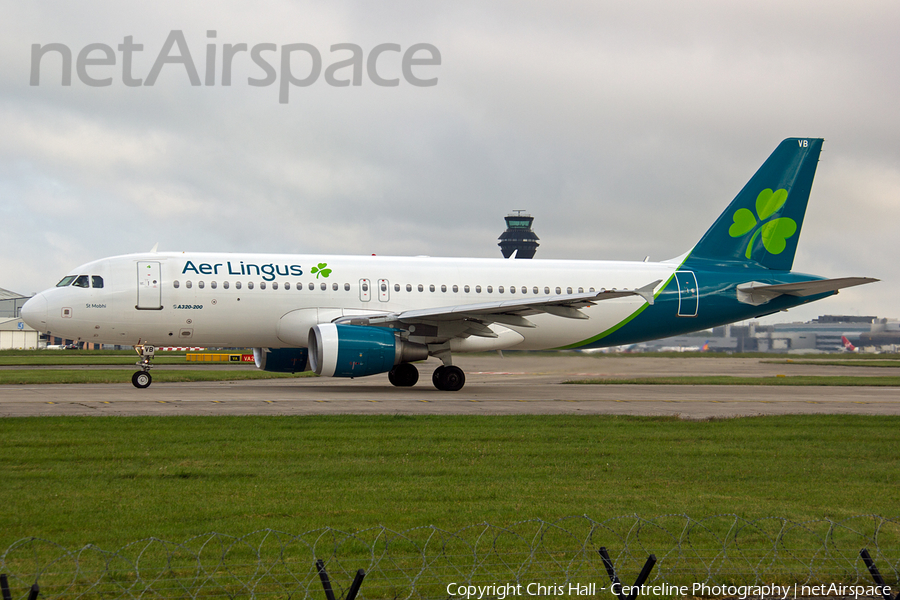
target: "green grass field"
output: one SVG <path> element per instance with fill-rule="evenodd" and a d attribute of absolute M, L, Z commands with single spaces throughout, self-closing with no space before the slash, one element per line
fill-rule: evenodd
<path fill-rule="evenodd" d="M 895 387 L 900 386 L 900 377 L 892 376 L 782 376 L 750 377 L 728 376 L 673 376 L 671 377 L 609 378 L 602 378 L 574 380 L 563 382 L 569 384 L 602 385 L 738 385 L 771 386 L 862 386 Z"/>
<path fill-rule="evenodd" d="M 130 383 L 133 370 L 113 369 L 85 369 L 81 370 L 63 369 L 17 369 L 0 371 L 0 385 L 27 384 L 70 384 L 93 383 Z M 177 370 L 153 369 L 151 373 L 154 382 L 175 382 L 226 381 L 302 377 L 316 376 L 311 372 L 293 374 L 264 372 L 251 368 L 227 369 L 198 369 Z M 218 363 L 223 366 L 228 363 Z"/>
<path fill-rule="evenodd" d="M 797 416 L 747 418 L 699 422 L 672 419 L 589 416 L 322 417 L 145 417 L 29 418 L 1 420 L 0 550 L 21 537 L 38 536 L 66 546 L 93 544 L 113 548 L 150 535 L 176 541 L 210 531 L 239 535 L 265 527 L 298 533 L 325 525 L 351 531 L 380 524 L 396 530 L 425 525 L 454 529 L 484 521 L 499 525 L 535 517 L 550 519 L 584 514 L 598 520 L 620 515 L 686 513 L 694 518 L 732 512 L 747 518 L 782 516 L 797 520 L 844 517 L 864 513 L 897 516 L 896 491 L 900 482 L 900 457 L 895 450 L 899 417 Z"/>

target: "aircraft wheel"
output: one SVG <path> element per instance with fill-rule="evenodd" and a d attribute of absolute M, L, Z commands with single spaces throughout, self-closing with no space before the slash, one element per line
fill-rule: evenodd
<path fill-rule="evenodd" d="M 440 378 L 441 374 L 445 368 L 443 364 L 435 369 L 432 376 L 432 380 L 434 387 L 441 391 L 442 388 L 440 382 Z"/>
<path fill-rule="evenodd" d="M 136 388 L 143 389 L 149 387 L 152 382 L 152 378 L 149 372 L 143 371 L 138 371 L 133 374 L 132 379 L 132 383 Z"/>
<path fill-rule="evenodd" d="M 388 373 L 389 380 L 394 386 L 401 387 L 409 387 L 413 386 L 417 383 L 419 375 L 416 367 L 409 363 L 400 363 L 392 368 Z"/>
<path fill-rule="evenodd" d="M 433 379 L 436 388 L 443 391 L 458 391 L 465 385 L 465 377 L 464 373 L 459 367 L 453 366 L 444 366 L 436 369 Z"/>

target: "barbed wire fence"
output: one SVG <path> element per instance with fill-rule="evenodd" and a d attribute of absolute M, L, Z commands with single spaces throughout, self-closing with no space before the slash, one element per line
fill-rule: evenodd
<path fill-rule="evenodd" d="M 45 539 L 27 537 L 12 544 L 0 556 L 0 572 L 7 575 L 14 598 L 26 598 L 32 585 L 38 583 L 42 598 L 324 598 L 317 560 L 324 561 L 336 598 L 344 598 L 359 568 L 367 574 L 357 597 L 364 599 L 423 599 L 459 597 L 461 586 L 526 585 L 608 584 L 607 571 L 597 550 L 606 547 L 621 579 L 633 581 L 651 553 L 659 560 L 646 585 L 693 585 L 825 584 L 872 585 L 871 577 L 858 553 L 866 547 L 889 585 L 896 587 L 900 576 L 900 517 L 861 515 L 839 520 L 796 521 L 779 517 L 747 519 L 732 514 L 695 518 L 684 515 L 666 515 L 650 518 L 628 515 L 599 521 L 583 515 L 550 521 L 537 519 L 502 525 L 479 523 L 453 531 L 427 525 L 398 532 L 381 526 L 350 533 L 327 527 L 296 534 L 264 528 L 241 536 L 211 533 L 176 542 L 150 537 L 110 551 L 91 544 L 72 550 Z"/>

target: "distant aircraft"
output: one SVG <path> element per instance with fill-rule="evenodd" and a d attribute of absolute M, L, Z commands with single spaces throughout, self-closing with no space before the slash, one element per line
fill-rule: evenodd
<path fill-rule="evenodd" d="M 846 336 L 842 336 L 841 340 L 842 344 L 843 350 L 847 352 L 856 352 L 858 349 L 850 342 Z"/>
<path fill-rule="evenodd" d="M 22 318 L 34 329 L 72 340 L 134 346 L 142 358 L 132 380 L 139 389 L 151 384 L 150 368 L 155 346 L 253 347 L 257 366 L 268 371 L 300 371 L 310 368 L 323 377 L 358 377 L 387 372 L 392 385 L 413 386 L 419 378 L 415 362 L 434 356 L 442 361 L 431 377 L 436 389 L 454 391 L 463 388 L 466 375 L 451 361 L 455 353 L 501 350 L 580 349 L 624 345 L 691 332 L 778 312 L 836 294 L 839 289 L 878 280 L 860 277 L 831 279 L 791 272 L 793 260 L 823 140 L 812 138 L 789 138 L 782 142 L 695 246 L 680 257 L 660 262 L 589 261 L 218 253 L 144 253 L 103 259 L 75 268 L 54 287 L 35 296 L 22 307 Z"/>

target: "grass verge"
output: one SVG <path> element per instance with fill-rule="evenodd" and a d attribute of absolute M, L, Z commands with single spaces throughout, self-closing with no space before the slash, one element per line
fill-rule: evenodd
<path fill-rule="evenodd" d="M 17 547 L 5 564 L 25 582 L 44 565 L 41 590 L 69 594 L 91 589 L 99 597 L 118 597 L 124 589 L 147 590 L 148 595 L 242 596 L 250 589 L 277 597 L 316 581 L 310 570 L 313 558 L 339 553 L 334 568 L 352 570 L 388 552 L 377 528 L 350 538 L 343 534 L 381 525 L 406 534 L 392 541 L 390 553 L 364 587 L 367 598 L 394 598 L 409 594 L 410 574 L 426 573 L 415 582 L 423 597 L 440 597 L 449 581 L 463 581 L 474 559 L 465 538 L 477 546 L 479 575 L 500 582 L 515 576 L 526 582 L 565 578 L 574 564 L 588 581 L 604 580 L 598 558 L 579 554 L 586 519 L 558 519 L 583 515 L 607 523 L 589 544 L 611 543 L 621 550 L 622 536 L 631 537 L 636 558 L 618 557 L 620 572 L 636 573 L 646 553 L 670 550 L 685 515 L 705 520 L 691 540 L 688 556 L 666 555 L 666 579 L 685 584 L 702 577 L 709 565 L 693 556 L 712 556 L 720 547 L 714 536 L 730 537 L 736 514 L 756 524 L 740 533 L 740 559 L 723 567 L 723 577 L 789 583 L 806 577 L 806 554 L 761 560 L 777 537 L 779 549 L 810 540 L 815 553 L 819 533 L 802 527 L 782 530 L 780 516 L 796 522 L 870 514 L 897 518 L 895 494 L 900 478 L 900 462 L 894 442 L 900 417 L 782 416 L 691 422 L 674 419 L 597 416 L 380 416 L 318 416 L 314 417 L 140 417 L 34 418 L 1 420 L 0 552 L 28 535 L 46 539 Z M 647 526 L 637 540 L 626 515 L 643 515 L 668 530 Z M 889 553 L 898 547 L 896 527 L 879 531 L 880 547 Z M 858 539 L 838 528 L 827 548 L 852 546 Z M 535 517 L 559 523 L 537 535 L 535 523 L 511 524 Z M 235 543 L 228 535 L 243 536 L 265 528 L 301 535 L 301 539 L 261 531 Z M 452 532 L 471 527 L 458 536 L 436 536 L 428 525 Z M 82 551 L 59 561 L 60 547 Z M 530 557 L 529 545 L 538 544 L 542 551 Z M 851 525 L 870 527 L 862 516 Z M 328 525 L 338 532 L 311 531 Z"/>
<path fill-rule="evenodd" d="M 16 370 L 0 370 L 0 385 L 9 384 L 67 384 L 90 383 L 130 383 L 132 371 L 120 369 L 85 369 L 79 370 L 57 369 Z M 224 381 L 302 377 L 315 376 L 311 371 L 294 374 L 269 372 L 248 369 L 232 370 L 163 370 L 155 369 L 150 372 L 154 382 L 179 382 Z"/>
<path fill-rule="evenodd" d="M 381 524 L 397 530 L 430 524 L 452 530 L 484 521 L 500 524 L 537 517 L 546 519 L 585 514 L 598 520 L 620 515 L 682 513 L 697 516 L 735 513 L 747 518 L 782 516 L 797 520 L 844 517 L 865 513 L 897 516 L 895 492 L 900 482 L 900 461 L 895 442 L 900 417 L 828 416 L 758 417 L 699 422 L 672 419 L 599 416 L 512 416 L 109 417 L 0 419 L 0 472 L 5 473 L 0 492 L 0 549 L 25 536 L 45 537 L 67 547 L 91 542 L 109 548 L 149 536 L 178 541 L 210 530 L 236 535 L 267 527 L 297 533 L 324 526 L 352 531 Z"/>
<path fill-rule="evenodd" d="M 654 377 L 619 379 L 613 378 L 586 379 L 565 381 L 566 384 L 605 385 L 731 385 L 754 386 L 879 386 L 893 387 L 900 386 L 900 377 L 880 376 L 869 377 L 849 376 L 810 376 L 756 377 L 721 376 L 677 376 L 673 377 Z"/>

